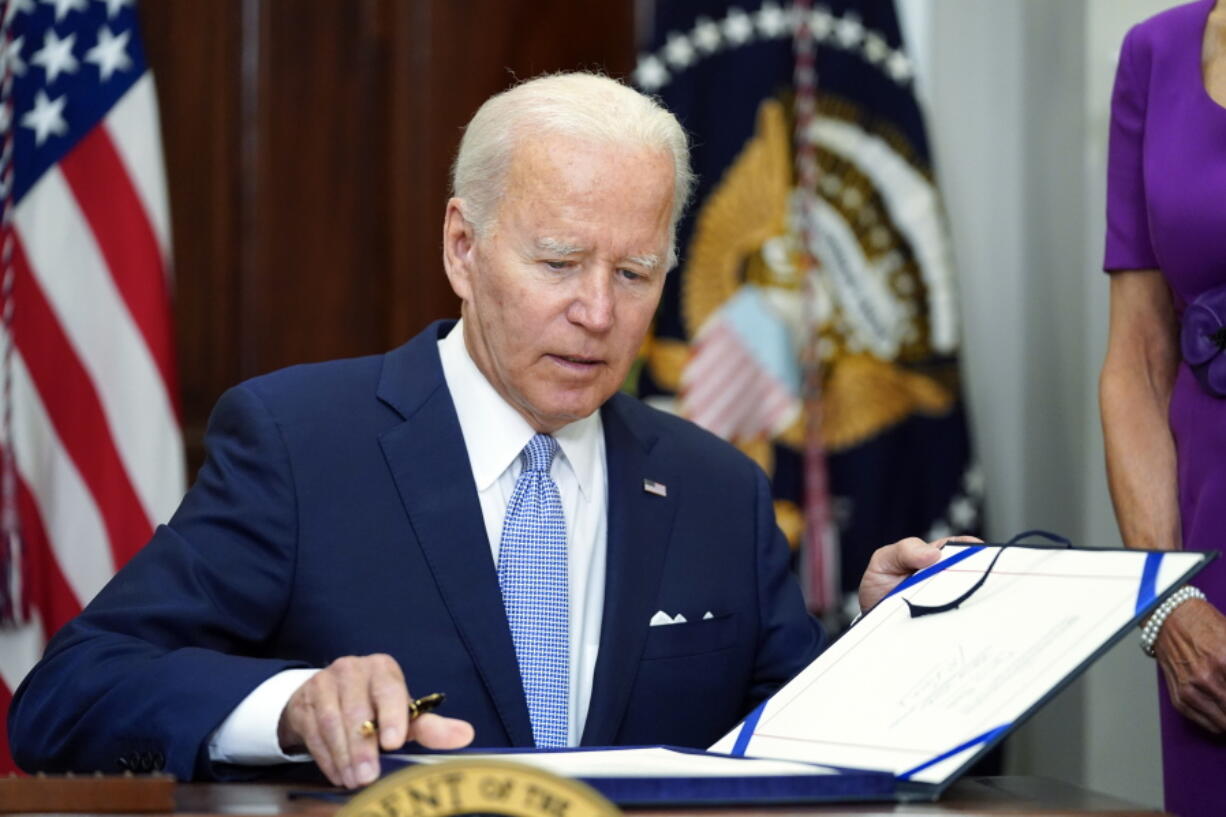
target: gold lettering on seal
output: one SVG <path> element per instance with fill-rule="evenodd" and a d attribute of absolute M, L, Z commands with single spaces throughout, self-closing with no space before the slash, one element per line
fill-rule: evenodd
<path fill-rule="evenodd" d="M 580 781 L 563 778 L 535 768 L 506 761 L 466 760 L 461 758 L 427 765 L 411 766 L 386 776 L 356 795 L 338 811 L 337 817 L 457 817 L 468 814 L 491 814 L 509 817 L 620 817 L 617 808 L 596 791 Z"/>

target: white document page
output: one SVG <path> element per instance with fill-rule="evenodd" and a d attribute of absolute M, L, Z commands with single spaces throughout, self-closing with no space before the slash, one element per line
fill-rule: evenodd
<path fill-rule="evenodd" d="M 562 776 L 576 778 L 600 778 L 749 777 L 804 776 L 835 774 L 834 770 L 804 763 L 748 758 L 736 758 L 680 752 L 661 747 L 605 749 L 587 751 L 441 754 L 402 754 L 389 756 L 394 759 L 416 763 L 437 763 L 452 760 L 498 760 L 525 764 Z"/>
<path fill-rule="evenodd" d="M 938 784 L 957 771 L 982 745 L 1000 734 L 1070 675 L 1134 617 L 1143 580 L 1159 595 L 1205 556 L 1195 553 L 1168 553 L 1148 559 L 1145 552 L 1006 547 L 982 587 L 957 609 L 913 619 L 904 600 L 933 607 L 956 599 L 980 578 L 999 548 L 948 545 L 939 564 L 916 575 L 917 582 L 889 596 L 764 705 L 755 723 L 753 714 L 746 720 L 753 733 L 735 729 L 710 749 L 732 754 L 740 739 L 744 755 L 886 771 L 908 780 Z"/>

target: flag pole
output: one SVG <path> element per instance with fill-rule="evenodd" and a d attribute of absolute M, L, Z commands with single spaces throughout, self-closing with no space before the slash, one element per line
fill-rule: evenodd
<path fill-rule="evenodd" d="M 817 81 L 816 44 L 809 24 L 811 7 L 809 0 L 795 0 L 792 9 L 794 20 L 794 145 L 796 188 L 799 192 L 799 256 L 804 285 L 804 324 L 801 354 L 804 374 L 803 399 L 805 418 L 804 483 L 805 524 L 804 547 L 801 564 L 806 601 L 810 610 L 820 614 L 838 608 L 840 588 L 837 532 L 832 523 L 828 473 L 821 435 L 822 418 L 821 385 L 823 371 L 817 343 L 819 329 L 815 307 L 820 270 L 818 260 L 813 253 L 817 228 L 816 197 L 819 172 L 816 144 L 810 132 L 817 119 Z"/>

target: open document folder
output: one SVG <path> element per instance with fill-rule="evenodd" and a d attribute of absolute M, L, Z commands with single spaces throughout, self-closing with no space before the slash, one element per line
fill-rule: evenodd
<path fill-rule="evenodd" d="M 1082 672 L 1168 595 L 1198 572 L 1216 554 L 1122 550 L 1059 549 L 1026 545 L 996 546 L 946 545 L 941 561 L 906 580 L 817 659 L 706 752 L 662 747 L 534 751 L 480 752 L 479 756 L 515 760 L 585 781 L 619 804 L 919 799 L 936 799 L 968 766 Z M 455 755 L 386 755 L 387 771 L 404 763 L 444 761 Z M 960 598 L 957 607 L 935 613 Z"/>

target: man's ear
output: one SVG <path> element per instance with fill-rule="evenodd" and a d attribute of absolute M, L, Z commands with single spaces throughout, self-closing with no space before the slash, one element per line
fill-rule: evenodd
<path fill-rule="evenodd" d="M 471 278 L 475 269 L 477 237 L 475 229 L 464 215 L 464 200 L 454 197 L 448 200 L 445 214 L 443 234 L 443 258 L 445 270 L 452 288 L 456 295 L 463 301 L 467 302 L 471 295 Z"/>

